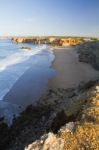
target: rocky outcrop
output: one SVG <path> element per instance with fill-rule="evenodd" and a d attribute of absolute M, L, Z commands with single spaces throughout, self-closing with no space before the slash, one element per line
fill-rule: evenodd
<path fill-rule="evenodd" d="M 92 65 L 95 69 L 99 70 L 99 42 L 87 42 L 82 44 L 81 43 L 78 47 L 78 50 L 77 51 L 79 55 L 79 61 L 82 62 L 88 63 Z"/>
<path fill-rule="evenodd" d="M 38 44 L 38 39 L 34 38 L 30 38 L 22 37 L 13 37 L 12 40 L 13 42 L 18 43 L 31 43 Z"/>
<path fill-rule="evenodd" d="M 80 42 L 81 41 L 76 38 L 61 38 L 59 39 L 55 39 L 50 43 L 54 46 L 59 46 L 63 47 L 70 46 L 75 46 L 79 44 Z"/>
<path fill-rule="evenodd" d="M 21 47 L 21 49 L 26 50 L 32 50 L 32 48 L 30 47 Z"/>
<path fill-rule="evenodd" d="M 99 148 L 99 139 L 98 141 L 99 133 L 99 95 L 99 86 L 96 86 L 96 88 L 91 90 L 94 94 L 94 96 L 92 96 L 83 104 L 82 108 L 75 121 L 76 122 L 70 122 L 65 125 L 62 127 L 60 129 L 56 135 L 52 133 L 49 133 L 42 136 L 41 139 L 34 142 L 25 148 L 25 150 L 46 150 L 74 150 L 78 149 L 80 150 L 84 149 L 89 150 L 98 150 Z"/>
<path fill-rule="evenodd" d="M 65 39 L 61 39 L 62 41 L 62 46 L 74 46 L 80 43 L 80 41 L 76 38 L 69 38 Z"/>
<path fill-rule="evenodd" d="M 18 38 L 14 37 L 13 36 L 12 41 L 18 43 L 23 43 L 24 42 L 24 38 Z"/>
<path fill-rule="evenodd" d="M 20 43 L 26 43 L 41 44 L 48 44 L 54 46 L 61 46 L 65 47 L 66 46 L 73 46 L 77 45 L 80 41 L 76 38 L 56 38 L 58 37 L 54 38 L 49 37 L 51 38 L 47 37 L 48 38 L 39 37 L 35 38 L 23 37 L 13 37 L 12 40 L 13 42 Z"/>
<path fill-rule="evenodd" d="M 85 148 L 94 149 L 94 147 L 98 148 L 98 143 L 97 139 L 98 133 L 98 125 L 99 121 L 98 116 L 99 111 L 98 110 L 99 102 L 98 104 L 99 92 L 99 88 L 98 84 L 99 80 L 93 82 L 81 85 L 78 87 L 74 89 L 59 89 L 55 91 L 50 90 L 47 95 L 42 98 L 42 102 L 41 99 L 36 106 L 30 106 L 23 112 L 21 114 L 18 118 L 14 118 L 12 126 L 9 128 L 3 124 L 1 123 L 2 126 L 0 126 L 1 130 L 0 135 L 0 149 L 5 146 L 7 150 L 24 150 L 22 149 L 28 150 L 35 149 L 33 150 L 38 150 L 42 149 L 46 150 L 49 149 L 53 150 L 57 149 L 62 150 L 72 150 Z M 95 86 L 93 85 L 96 84 Z"/>
<path fill-rule="evenodd" d="M 13 42 L 18 43 L 27 43 L 40 44 L 49 44 L 49 39 L 47 38 L 36 38 L 22 37 L 13 37 L 12 40 Z"/>
<path fill-rule="evenodd" d="M 24 149 L 26 150 L 63 150 L 64 145 L 64 141 L 60 138 L 56 138 L 58 137 L 54 134 L 50 132 L 51 133 L 46 134 L 40 138 L 42 139 L 37 141 L 36 141 L 28 146 L 28 147 Z"/>

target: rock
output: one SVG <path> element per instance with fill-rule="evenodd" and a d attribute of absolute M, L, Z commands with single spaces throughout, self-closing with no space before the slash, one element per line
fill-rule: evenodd
<path fill-rule="evenodd" d="M 99 94 L 99 86 L 96 86 L 96 90 Z"/>
<path fill-rule="evenodd" d="M 79 61 L 82 62 L 88 63 L 92 65 L 96 70 L 99 70 L 99 42 L 86 42 L 84 43 L 79 45 L 78 47 Z"/>
<path fill-rule="evenodd" d="M 56 138 L 56 137 L 53 133 L 49 133 L 48 136 L 48 137 L 45 141 L 44 143 L 43 150 L 49 150 L 47 149 L 52 150 L 63 150 L 64 142 L 60 139 Z"/>
<path fill-rule="evenodd" d="M 2 149 L 2 147 L 7 146 L 7 150 L 22 150 L 20 149 L 30 150 L 73 150 L 85 148 L 86 150 L 89 145 L 89 149 L 99 149 L 98 139 L 99 133 L 98 134 L 99 126 L 99 91 L 99 82 L 98 80 L 95 82 L 91 82 L 87 84 L 89 85 L 84 84 L 80 85 L 80 91 L 78 86 L 76 96 L 71 97 L 71 92 L 75 93 L 75 90 L 70 89 L 66 90 L 67 89 L 61 89 L 55 92 L 51 91 L 50 92 L 45 98 L 44 102 L 46 102 L 46 105 L 42 104 L 43 103 L 38 103 L 38 105 L 32 106 L 33 105 L 28 106 L 28 108 L 21 113 L 19 117 L 14 120 L 12 125 L 10 129 L 4 124 L 0 124 L 2 125 L 0 129 L 0 149 Z M 54 97 L 58 99 L 60 103 L 52 103 L 49 107 L 49 103 L 47 103 L 47 100 L 49 100 Z M 59 98 L 61 94 L 63 94 L 63 99 Z M 64 98 L 64 96 L 65 98 L 68 92 L 68 94 L 67 99 Z M 94 95 L 90 94 L 94 92 L 95 91 Z M 2 119 L 1 117 L 1 121 L 2 123 Z"/>
<path fill-rule="evenodd" d="M 68 123 L 64 126 L 61 128 L 59 132 L 65 132 L 63 131 L 67 132 L 65 131 L 69 132 L 73 132 L 75 127 L 75 122 L 70 122 Z"/>
<path fill-rule="evenodd" d="M 21 49 L 29 50 L 33 50 L 32 49 L 31 47 L 21 47 Z"/>
<path fill-rule="evenodd" d="M 41 136 L 41 140 L 39 140 L 31 144 L 26 148 L 24 149 L 27 150 L 63 150 L 64 142 L 64 141 L 59 138 L 58 138 L 52 133 L 48 133 L 48 134 L 43 136 L 42 138 Z"/>

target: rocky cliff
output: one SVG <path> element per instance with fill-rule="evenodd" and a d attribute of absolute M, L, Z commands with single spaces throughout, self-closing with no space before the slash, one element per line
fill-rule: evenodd
<path fill-rule="evenodd" d="M 99 150 L 99 86 L 97 85 L 93 88 L 92 88 L 90 92 L 92 92 L 92 97 L 91 95 L 88 99 L 87 98 L 85 103 L 83 103 L 80 111 L 78 114 L 77 118 L 73 121 L 67 123 L 58 130 L 57 134 L 52 133 L 54 132 L 50 132 L 47 134 L 45 134 L 40 138 L 41 139 L 34 142 L 26 147 L 25 150 L 63 150 Z M 60 121 L 59 119 L 58 121 Z"/>
<path fill-rule="evenodd" d="M 95 69 L 99 70 L 99 41 L 95 41 L 97 42 L 86 42 L 82 44 L 81 43 L 78 47 L 77 53 L 78 51 L 79 57 L 79 61 L 91 64 Z"/>
<path fill-rule="evenodd" d="M 18 118 L 14 118 L 12 126 L 10 128 L 0 120 L 0 149 L 11 150 L 49 150 L 47 149 L 56 150 L 74 150 L 79 149 L 94 150 L 92 149 L 98 150 L 99 148 L 99 143 L 98 139 L 99 135 L 99 116 L 98 118 L 99 112 L 99 80 L 94 80 L 96 81 L 91 81 L 85 84 L 83 84 L 78 87 L 74 89 L 69 89 L 65 90 L 63 89 L 59 89 L 56 91 L 49 91 L 47 95 L 40 101 L 38 102 L 37 106 L 30 106 L 23 112 L 21 114 Z M 69 103 L 67 103 L 68 101 L 69 99 Z"/>
<path fill-rule="evenodd" d="M 37 44 L 38 43 L 38 39 L 36 38 L 23 37 L 13 37 L 12 40 L 13 42 L 18 43 L 32 43 Z"/>
<path fill-rule="evenodd" d="M 35 38 L 29 37 L 31 38 L 27 37 L 13 37 L 12 40 L 13 42 L 20 43 L 26 43 L 41 44 L 50 44 L 54 46 L 61 46 L 65 47 L 66 46 L 74 46 L 80 43 L 80 42 L 81 41 L 76 38 L 59 38 L 55 37 L 57 38 L 45 37 L 47 38 L 39 37 Z"/>

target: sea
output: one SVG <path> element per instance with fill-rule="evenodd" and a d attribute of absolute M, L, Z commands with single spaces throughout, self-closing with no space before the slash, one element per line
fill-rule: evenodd
<path fill-rule="evenodd" d="M 47 45 L 35 45 L 31 43 L 25 43 L 17 44 L 13 42 L 9 39 L 1 39 L 0 42 L 0 117 L 4 117 L 6 122 L 10 125 L 13 118 L 13 115 L 19 115 L 20 111 L 22 111 L 18 109 L 20 108 L 18 103 L 10 103 L 10 98 L 7 102 L 7 97 L 6 95 L 10 92 L 13 87 L 22 76 L 30 69 L 34 70 L 34 72 L 32 78 L 31 82 L 35 83 L 34 86 L 34 91 L 32 91 L 32 94 L 34 94 L 35 101 L 37 101 L 42 95 L 46 90 L 49 78 L 55 76 L 55 70 L 51 68 L 51 65 L 55 57 L 53 53 L 48 47 Z M 27 105 L 30 105 L 31 102 L 27 102 Z M 32 48 L 29 50 L 26 47 Z M 26 86 L 25 84 L 24 82 L 24 86 Z M 23 91 L 22 91 L 23 93 L 25 92 Z"/>

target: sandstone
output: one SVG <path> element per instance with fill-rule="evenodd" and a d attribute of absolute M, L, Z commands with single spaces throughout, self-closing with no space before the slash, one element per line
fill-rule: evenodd
<path fill-rule="evenodd" d="M 54 46 L 59 46 L 63 47 L 70 46 L 75 46 L 79 44 L 80 42 L 80 40 L 76 38 L 63 38 L 59 37 L 61 38 L 55 37 L 44 37 L 46 38 L 42 37 L 13 37 L 12 40 L 13 42 L 18 43 L 26 43 L 41 44 L 46 44 Z"/>

